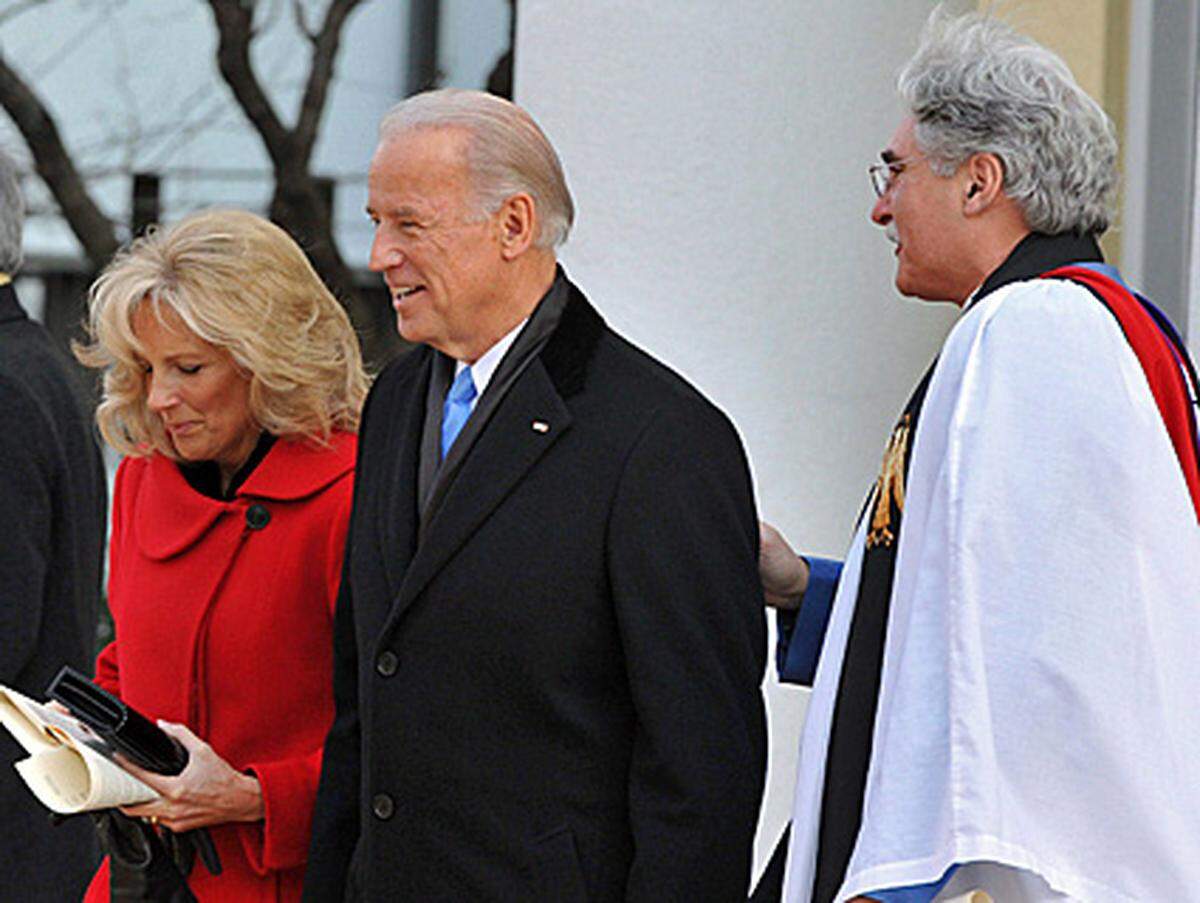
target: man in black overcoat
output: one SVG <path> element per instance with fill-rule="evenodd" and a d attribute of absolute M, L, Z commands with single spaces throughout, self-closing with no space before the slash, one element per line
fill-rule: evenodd
<path fill-rule="evenodd" d="M 105 531 L 106 486 L 100 454 L 66 361 L 42 327 L 29 319 L 19 304 L 11 280 L 20 263 L 24 206 L 12 161 L 0 153 L 0 638 L 0 682 L 39 700 L 53 676 L 64 663 L 90 672 L 95 643 Z M 73 818 L 56 827 L 10 765 L 27 754 L 6 731 L 0 730 L 0 888 L 0 898 L 28 901 L 79 899 L 96 866 L 92 826 L 86 818 Z"/>
<path fill-rule="evenodd" d="M 305 900 L 536 901 L 731 901 L 745 898 L 765 764 L 765 722 L 760 687 L 766 652 L 754 503 L 743 450 L 728 419 L 681 378 L 612 332 L 555 261 L 574 214 L 557 156 L 528 113 L 480 92 L 438 91 L 408 99 L 385 117 L 369 177 L 369 214 L 377 225 L 370 263 L 389 285 L 401 335 L 421 345 L 381 373 L 368 400 L 360 440 L 356 492 L 335 630 L 335 722 L 326 742 L 305 891 Z"/>

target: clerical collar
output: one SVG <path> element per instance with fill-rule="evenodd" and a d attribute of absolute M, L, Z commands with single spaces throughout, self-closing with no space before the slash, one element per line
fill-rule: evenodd
<path fill-rule="evenodd" d="M 1034 232 L 1025 236 L 1016 246 L 1000 266 L 989 275 L 980 287 L 971 297 L 965 309 L 971 308 L 975 303 L 1003 286 L 1013 282 L 1029 280 L 1064 265 L 1086 262 L 1103 262 L 1103 257 L 1094 235 L 1081 235 L 1071 232 L 1049 235 Z"/>
<path fill-rule="evenodd" d="M 492 378 L 505 354 L 515 341 L 517 337 L 530 318 L 526 317 L 491 347 L 471 365 L 472 377 L 477 393 L 476 397 L 481 396 Z M 454 377 L 469 365 L 462 361 L 456 361 Z"/>

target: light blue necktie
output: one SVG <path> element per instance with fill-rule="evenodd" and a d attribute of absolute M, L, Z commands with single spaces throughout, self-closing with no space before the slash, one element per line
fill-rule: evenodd
<path fill-rule="evenodd" d="M 469 365 L 456 376 L 444 402 L 441 433 L 441 454 L 444 459 L 471 413 L 471 403 L 476 398 L 477 390 L 472 378 Z"/>

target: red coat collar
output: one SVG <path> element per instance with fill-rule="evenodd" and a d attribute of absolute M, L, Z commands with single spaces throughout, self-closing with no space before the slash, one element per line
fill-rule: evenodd
<path fill-rule="evenodd" d="M 331 435 L 329 447 L 321 447 L 305 441 L 279 440 L 236 493 L 237 498 L 247 497 L 286 501 L 299 500 L 320 491 L 353 469 L 355 461 L 356 437 L 351 434 L 338 432 Z M 176 476 L 182 480 L 175 467 Z"/>
<path fill-rule="evenodd" d="M 330 437 L 329 447 L 322 447 L 303 440 L 278 440 L 231 500 L 223 501 L 203 496 L 190 487 L 173 461 L 157 454 L 145 460 L 144 469 L 131 510 L 139 549 L 150 558 L 160 560 L 180 554 L 204 536 L 223 514 L 241 512 L 255 500 L 296 501 L 317 493 L 353 470 L 357 437 L 349 433 L 337 432 Z"/>

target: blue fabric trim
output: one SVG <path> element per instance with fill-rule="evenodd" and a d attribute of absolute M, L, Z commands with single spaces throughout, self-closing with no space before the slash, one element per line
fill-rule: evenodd
<path fill-rule="evenodd" d="M 1115 267 L 1108 263 L 1093 261 L 1087 261 L 1085 262 L 1077 262 L 1070 265 L 1091 270 L 1107 277 L 1115 281 L 1128 290 L 1132 291 L 1124 281 L 1119 272 Z"/>
<path fill-rule="evenodd" d="M 950 879 L 958 868 L 958 864 L 954 864 L 946 871 L 938 881 L 921 885 L 872 891 L 865 895 L 883 903 L 929 903 Z"/>
<path fill-rule="evenodd" d="M 781 681 L 806 685 L 812 685 L 842 566 L 842 561 L 805 556 L 810 568 L 809 581 L 798 612 L 777 612 L 778 641 L 776 651 L 777 670 Z"/>

